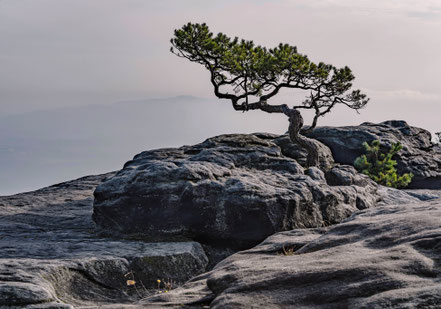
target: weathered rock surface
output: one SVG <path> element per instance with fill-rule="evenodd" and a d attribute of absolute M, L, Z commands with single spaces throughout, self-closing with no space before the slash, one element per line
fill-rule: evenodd
<path fill-rule="evenodd" d="M 303 168 L 307 154 L 289 142 L 287 137 L 267 134 L 217 136 L 195 146 L 147 151 L 138 155 L 117 173 L 86 177 L 35 191 L 11 196 L 0 197 L 0 307 L 44 309 L 79 308 L 154 308 L 162 306 L 181 307 L 249 308 L 250 306 L 270 308 L 436 308 L 439 291 L 439 250 L 441 190 L 398 190 L 379 186 L 347 164 L 334 166 L 330 150 L 326 146 L 320 145 L 320 168 Z M 183 286 L 165 294 L 158 294 L 157 278 L 162 280 L 160 289 L 164 289 L 164 280 L 178 286 L 193 277 Z M 201 273 L 223 258 L 242 248 L 249 248 L 271 235 L 257 247 L 235 254 L 207 273 Z M 92 216 L 92 191 L 101 183 L 95 192 L 94 219 L 98 224 L 100 233 L 96 232 Z M 333 227 L 329 226 L 347 218 L 355 212 L 351 218 Z M 127 280 L 134 280 L 137 284 L 127 286 Z M 368 210 L 377 205 L 394 205 Z"/>
<path fill-rule="evenodd" d="M 389 205 L 359 211 L 340 224 L 324 229 L 306 229 L 283 232 L 273 235 L 255 248 L 237 253 L 218 264 L 212 271 L 193 278 L 183 286 L 164 295 L 155 295 L 141 302 L 145 306 L 175 308 L 316 308 L 325 309 L 358 308 L 439 308 L 441 301 L 441 199 L 413 204 Z"/>
<path fill-rule="evenodd" d="M 350 166 L 322 167 L 325 172 L 317 168 L 304 169 L 297 161 L 300 151 L 295 151 L 295 145 L 286 142 L 287 136 L 279 137 L 267 134 L 233 134 L 213 137 L 198 145 L 148 151 L 139 154 L 114 176 L 96 188 L 93 218 L 101 230 L 112 235 L 143 235 L 154 239 L 184 236 L 202 243 L 217 246 L 233 246 L 238 249 L 249 248 L 276 232 L 289 229 L 319 227 L 337 223 L 346 218 L 355 211 L 373 206 L 380 197 L 377 193 L 377 185 L 366 176 L 358 173 Z M 323 150 L 320 157 L 330 165 L 329 151 Z"/>
<path fill-rule="evenodd" d="M 436 145 L 431 142 L 431 136 L 429 131 L 419 128 L 410 126 L 404 121 L 391 120 L 377 124 L 369 123 L 364 123 L 358 126 L 332 127 L 319 127 L 315 129 L 307 135 L 320 141 L 329 147 L 332 151 L 335 161 L 342 164 L 353 164 L 355 158 L 364 153 L 362 144 L 365 140 L 369 143 L 374 140 L 379 140 L 389 148 L 393 143 L 400 142 L 404 148 L 396 155 L 397 165 L 397 170 L 401 173 L 413 173 L 414 177 L 408 188 L 441 189 L 441 145 Z"/>
<path fill-rule="evenodd" d="M 158 292 L 158 279 L 174 282 L 175 286 L 204 271 L 208 261 L 201 245 L 195 242 L 149 243 L 137 240 L 110 239 L 97 236 L 94 231 L 95 226 L 91 218 L 92 213 L 93 191 L 100 182 L 114 173 L 104 175 L 90 176 L 27 193 L 0 197 L 0 308 L 11 306 L 52 309 L 109 305 L 128 308 L 141 297 Z M 133 279 L 138 283 L 134 286 L 127 286 L 128 279 Z"/>

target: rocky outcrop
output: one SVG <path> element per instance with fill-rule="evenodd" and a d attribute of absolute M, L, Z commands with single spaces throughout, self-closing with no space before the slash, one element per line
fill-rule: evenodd
<path fill-rule="evenodd" d="M 388 205 L 359 211 L 340 224 L 329 228 L 294 230 L 275 234 L 254 248 L 234 254 L 220 263 L 211 271 L 194 278 L 181 287 L 165 295 L 154 295 L 139 303 L 145 306 L 175 308 L 195 308 L 204 306 L 212 308 L 309 308 L 331 309 L 346 308 L 439 308 L 441 297 L 440 245 L 441 239 L 441 203 L 439 199 L 415 204 Z"/>
<path fill-rule="evenodd" d="M 287 141 L 287 136 L 280 137 L 267 134 L 233 134 L 215 137 L 195 146 L 147 151 L 137 155 L 133 160 L 126 163 L 123 170 L 96 188 L 93 218 L 102 232 L 112 235 L 139 235 L 151 239 L 172 239 L 183 236 L 213 246 L 242 248 L 249 248 L 276 232 L 296 228 L 308 228 L 326 226 L 340 222 L 355 211 L 373 206 L 380 197 L 377 193 L 377 185 L 365 175 L 358 174 L 352 166 L 332 166 L 328 148 L 321 146 L 322 169 L 314 168 L 305 169 L 297 162 L 305 162 L 306 154 Z"/>
<path fill-rule="evenodd" d="M 104 175 L 90 176 L 27 193 L 0 197 L 0 307 L 16 306 L 21 307 L 55 309 L 79 307 L 104 306 L 108 304 L 118 304 L 118 308 L 131 308 L 132 304 L 141 298 L 159 292 L 157 280 L 163 280 L 176 286 L 205 270 L 208 260 L 200 244 L 195 242 L 150 243 L 135 239 L 111 239 L 97 236 L 94 231 L 95 226 L 91 218 L 92 212 L 93 191 L 97 185 L 105 179 L 115 174 L 111 173 Z M 127 286 L 127 280 L 135 280 L 135 285 Z M 159 288 L 165 289 L 162 283 Z"/>
<path fill-rule="evenodd" d="M 53 308 L 131 308 L 169 306 L 236 308 L 247 307 L 251 302 L 258 307 L 275 308 L 288 306 L 312 308 L 371 307 L 383 308 L 384 304 L 407 305 L 411 296 L 415 306 L 428 306 L 436 300 L 438 274 L 436 217 L 441 206 L 433 201 L 441 195 L 441 190 L 398 190 L 377 185 L 348 165 L 334 165 L 330 150 L 318 142 L 320 150 L 320 167 L 305 168 L 306 152 L 289 142 L 288 137 L 267 134 L 217 136 L 197 145 L 143 152 L 127 163 L 121 171 L 104 175 L 90 176 L 30 192 L 0 198 L 0 307 Z M 242 248 L 249 248 L 268 237 L 261 245 L 232 256 L 207 273 L 218 261 Z M 401 204 L 370 210 L 372 206 Z M 94 209 L 92 193 L 97 185 Z M 346 219 L 355 212 L 353 216 L 339 225 L 330 226 Z M 193 277 L 183 288 L 174 289 Z M 91 212 L 98 225 L 97 234 Z"/>
<path fill-rule="evenodd" d="M 369 143 L 374 140 L 380 140 L 386 147 L 390 147 L 393 143 L 400 142 L 404 148 L 396 155 L 397 169 L 400 174 L 405 173 L 413 173 L 414 177 L 408 188 L 441 189 L 441 145 L 434 145 L 431 141 L 431 134 L 426 130 L 410 126 L 404 121 L 391 120 L 377 124 L 369 123 L 364 123 L 358 126 L 332 127 L 319 127 L 306 134 L 320 141 L 331 149 L 336 162 L 343 164 L 353 164 L 354 160 L 364 152 L 362 144 L 365 141 Z"/>

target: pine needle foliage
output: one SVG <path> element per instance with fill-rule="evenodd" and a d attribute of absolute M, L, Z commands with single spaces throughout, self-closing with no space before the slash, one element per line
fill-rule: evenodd
<path fill-rule="evenodd" d="M 359 90 L 352 90 L 352 83 L 355 78 L 350 68 L 346 66 L 341 68 L 322 62 L 314 63 L 305 55 L 299 53 L 296 46 L 282 43 L 272 48 L 267 48 L 256 44 L 251 40 L 240 39 L 236 37 L 232 38 L 223 33 L 213 34 L 205 23 L 188 23 L 181 28 L 174 31 L 170 51 L 177 56 L 202 65 L 210 72 L 210 81 L 214 88 L 214 93 L 218 98 L 230 100 L 235 110 L 239 111 L 260 110 L 270 113 L 285 113 L 286 109 L 283 105 L 276 105 L 270 104 L 271 98 L 275 96 L 283 89 L 293 89 L 302 90 L 306 95 L 304 101 L 292 108 L 299 109 L 310 109 L 316 112 L 311 127 L 316 127 L 317 119 L 329 113 L 337 104 L 346 106 L 357 111 L 363 108 L 368 103 L 369 98 Z"/>
<path fill-rule="evenodd" d="M 381 151 L 382 146 L 379 140 L 373 140 L 370 146 L 366 141 L 362 144 L 366 153 L 355 159 L 354 164 L 355 168 L 362 173 L 365 174 L 379 184 L 395 188 L 404 188 L 411 182 L 413 175 L 412 173 L 407 173 L 400 175 L 397 174 L 397 170 L 396 168 L 397 162 L 391 158 L 402 149 L 402 145 L 398 142 L 392 145 L 389 151 Z"/>

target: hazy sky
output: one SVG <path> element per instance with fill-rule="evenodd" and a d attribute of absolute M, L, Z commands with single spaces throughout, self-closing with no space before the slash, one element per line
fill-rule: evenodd
<path fill-rule="evenodd" d="M 271 115 L 256 111 L 236 113 L 227 102 L 215 98 L 205 68 L 169 53 L 172 31 L 188 22 L 206 22 L 212 31 L 254 40 L 258 44 L 271 47 L 283 42 L 295 45 L 314 62 L 322 61 L 338 66 L 348 65 L 356 77 L 355 86 L 362 89 L 372 100 L 359 114 L 352 110 L 339 107 L 319 121 L 319 125 L 356 125 L 365 121 L 376 122 L 392 119 L 403 119 L 412 125 L 422 127 L 434 132 L 441 131 L 441 0 L 161 0 L 0 0 L 0 195 L 15 193 L 94 173 L 101 173 L 118 169 L 138 152 L 152 148 L 196 143 L 216 134 L 267 131 L 280 134 L 286 131 L 288 123 L 284 115 Z M 275 99 L 276 103 L 298 104 L 305 94 L 284 90 Z M 157 100 L 144 100 L 150 98 L 172 97 L 188 95 L 206 98 L 202 101 L 185 98 Z M 119 100 L 127 103 L 112 104 Z M 306 114 L 306 123 L 311 118 Z"/>
<path fill-rule="evenodd" d="M 203 67 L 172 55 L 169 51 L 169 42 L 174 30 L 187 22 L 207 22 L 213 32 L 220 32 L 253 40 L 257 43 L 270 47 L 282 41 L 297 46 L 300 53 L 307 54 L 313 62 L 324 61 L 338 66 L 349 65 L 356 77 L 355 85 L 365 91 L 371 99 L 368 108 L 360 114 L 336 111 L 318 124 L 357 124 L 363 121 L 377 121 L 394 118 L 405 119 L 411 123 L 435 131 L 441 130 L 439 120 L 441 109 L 441 0 L 234 0 L 213 1 L 201 0 L 0 0 L 0 116 L 26 111 L 61 106 L 111 103 L 120 100 L 166 97 L 185 94 L 209 98 L 213 96 L 207 73 Z M 279 99 L 295 103 L 289 93 L 282 93 Z"/>

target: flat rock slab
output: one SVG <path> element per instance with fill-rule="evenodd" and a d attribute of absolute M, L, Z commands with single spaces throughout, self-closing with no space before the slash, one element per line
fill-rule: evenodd
<path fill-rule="evenodd" d="M 359 308 L 439 308 L 441 301 L 441 205 L 440 198 L 430 201 L 411 204 L 389 205 L 364 210 L 356 213 L 338 225 L 325 229 L 296 230 L 275 234 L 256 247 L 233 255 L 220 263 L 211 271 L 194 278 L 183 286 L 165 295 L 155 295 L 143 301 L 143 305 L 155 307 L 166 306 L 170 308 L 195 308 L 199 307 L 222 308 L 315 308 L 326 309 Z"/>
<path fill-rule="evenodd" d="M 125 306 L 129 309 L 137 299 L 165 290 L 164 283 L 171 283 L 175 287 L 205 270 L 208 260 L 200 244 L 195 242 L 152 243 L 139 240 L 111 239 L 96 235 L 94 231 L 95 226 L 91 218 L 92 213 L 93 191 L 97 185 L 115 173 L 109 173 L 104 175 L 90 176 L 34 191 L 10 196 L 0 197 L 0 306 L 26 306 L 30 308 L 61 308 L 105 306 Z M 135 285 L 127 286 L 127 280 L 135 280 Z M 161 280 L 159 287 L 157 280 Z"/>

